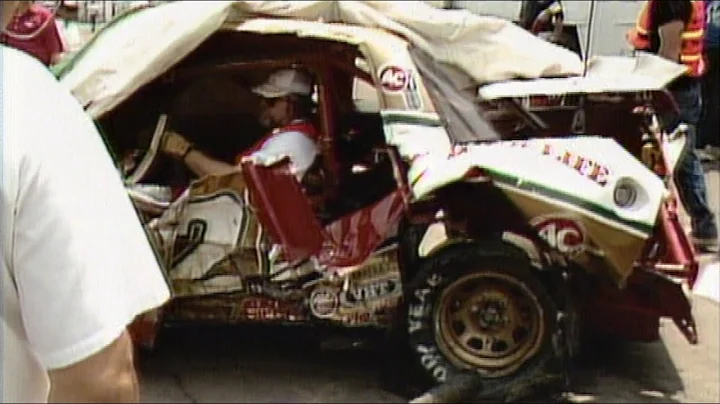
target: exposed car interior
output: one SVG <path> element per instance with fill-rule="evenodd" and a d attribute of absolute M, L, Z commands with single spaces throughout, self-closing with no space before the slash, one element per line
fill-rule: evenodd
<path fill-rule="evenodd" d="M 673 108 L 671 100 L 667 99 L 667 95 L 659 92 L 645 95 L 630 92 L 621 94 L 602 94 L 592 95 L 570 94 L 559 96 L 529 96 L 519 99 L 508 98 L 490 102 L 485 100 L 481 102 L 487 118 L 504 139 L 522 139 L 544 137 L 562 137 L 585 134 L 611 137 L 621 144 L 633 155 L 640 158 L 643 138 L 643 134 L 648 131 L 648 116 L 645 112 L 649 106 L 660 112 Z M 578 117 L 582 117 L 580 123 Z"/>
<path fill-rule="evenodd" d="M 385 147 L 381 118 L 377 109 L 358 108 L 352 97 L 358 81 L 363 81 L 365 88 L 375 89 L 372 78 L 362 67 L 363 56 L 355 46 L 286 34 L 268 35 L 220 30 L 168 72 L 142 88 L 120 106 L 100 120 L 100 126 L 126 178 L 137 184 L 153 185 L 170 188 L 172 200 L 196 178 L 181 162 L 172 159 L 157 150 L 158 137 L 168 128 L 180 133 L 207 155 L 232 163 L 235 156 L 252 145 L 267 132 L 256 119 L 260 99 L 250 89 L 264 80 L 276 69 L 290 67 L 303 68 L 315 76 L 314 99 L 316 106 L 313 120 L 321 136 L 319 148 L 322 154 L 303 185 L 309 199 L 320 200 L 316 214 L 321 223 L 327 223 L 345 214 L 372 204 L 397 189 L 398 181 L 393 164 L 400 164 Z"/>

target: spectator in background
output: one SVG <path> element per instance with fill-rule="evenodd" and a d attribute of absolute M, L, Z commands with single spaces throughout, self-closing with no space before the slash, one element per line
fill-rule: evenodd
<path fill-rule="evenodd" d="M 79 7 L 76 1 L 62 0 L 56 14 L 56 23 L 60 36 L 63 41 L 63 48 L 66 56 L 79 50 L 84 43 L 82 34 L 78 24 L 79 18 Z"/>
<path fill-rule="evenodd" d="M 635 50 L 648 52 L 686 66 L 685 74 L 670 84 L 667 89 L 671 92 L 679 108 L 679 115 L 672 114 L 661 117 L 661 121 L 668 132 L 675 130 L 681 122 L 688 125 L 686 147 L 678 164 L 676 181 L 681 199 L 691 219 L 691 233 L 694 244 L 701 250 L 716 250 L 718 246 L 718 235 L 714 215 L 708 205 L 704 172 L 695 149 L 697 142 L 697 128 L 702 112 L 701 78 L 706 71 L 706 67 L 703 57 L 705 18 L 705 7 L 703 1 L 679 0 L 650 0 L 645 2 L 638 16 L 636 26 L 628 32 L 627 40 Z"/>
<path fill-rule="evenodd" d="M 520 26 L 529 31 L 540 36 L 547 37 L 552 43 L 562 43 L 563 37 L 564 11 L 560 0 L 523 0 L 519 18 Z"/>
<path fill-rule="evenodd" d="M 703 102 L 704 107 L 703 116 L 698 129 L 698 149 L 705 149 L 701 156 L 707 159 L 720 159 L 720 59 L 720 0 L 706 0 L 705 58 L 707 63 L 707 71 L 703 78 Z"/>
<path fill-rule="evenodd" d="M 48 67 L 59 62 L 64 51 L 63 41 L 61 37 L 52 12 L 44 6 L 33 1 L 18 1 L 17 9 L 5 30 L 0 36 L 0 42 L 7 46 L 15 48 L 31 55 Z"/>

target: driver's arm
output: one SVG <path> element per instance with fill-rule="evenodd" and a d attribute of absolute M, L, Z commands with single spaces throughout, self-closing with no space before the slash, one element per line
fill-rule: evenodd
<path fill-rule="evenodd" d="M 219 160 L 214 159 L 195 149 L 191 149 L 186 155 L 183 161 L 190 170 L 200 177 L 203 177 L 209 175 L 221 175 L 230 173 L 234 171 L 241 171 L 240 166 L 235 166 Z"/>
<path fill-rule="evenodd" d="M 162 151 L 183 161 L 190 170 L 200 177 L 211 175 L 221 175 L 240 170 L 239 168 L 219 160 L 210 157 L 198 150 L 194 149 L 192 144 L 181 135 L 173 131 L 168 131 L 164 136 L 161 147 Z"/>

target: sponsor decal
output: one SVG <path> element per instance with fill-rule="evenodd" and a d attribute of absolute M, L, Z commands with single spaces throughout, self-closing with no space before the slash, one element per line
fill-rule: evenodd
<path fill-rule="evenodd" d="M 532 220 L 531 224 L 538 232 L 541 237 L 548 242 L 551 247 L 570 257 L 574 257 L 584 252 L 586 248 L 586 233 L 582 225 L 578 222 L 571 219 L 560 217 L 540 217 Z"/>
<path fill-rule="evenodd" d="M 374 317 L 372 313 L 368 312 L 352 312 L 342 317 L 342 321 L 343 325 L 348 326 L 360 326 L 369 324 L 374 323 Z"/>
<path fill-rule="evenodd" d="M 547 143 L 542 147 L 542 154 L 550 157 L 573 169 L 583 176 L 589 179 L 603 187 L 607 185 L 610 174 L 609 168 L 590 159 L 568 150 L 561 151 L 555 150 L 551 144 Z"/>
<path fill-rule="evenodd" d="M 312 314 L 316 317 L 325 319 L 333 317 L 337 312 L 339 305 L 339 292 L 336 288 L 323 286 L 319 286 L 312 291 L 309 298 L 309 306 Z"/>
<path fill-rule="evenodd" d="M 350 310 L 343 311 L 341 307 L 338 317 L 345 326 L 384 326 L 389 325 L 398 307 L 399 303 L 400 297 L 395 297 L 386 299 L 370 308 L 366 310 Z"/>
<path fill-rule="evenodd" d="M 407 75 L 408 77 L 406 89 L 403 92 L 405 103 L 408 109 L 415 110 L 421 110 L 423 107 L 422 99 L 419 93 L 416 79 L 416 75 L 411 71 L 407 71 Z"/>
<path fill-rule="evenodd" d="M 264 297 L 253 297 L 244 299 L 241 305 L 241 312 L 247 320 L 264 321 L 276 321 L 280 320 L 291 321 L 298 321 L 306 318 L 299 303 L 292 301 L 285 301 Z"/>
<path fill-rule="evenodd" d="M 190 255 L 204 242 L 208 225 L 206 221 L 201 219 L 191 219 L 187 225 L 187 232 L 184 234 L 179 234 L 176 239 L 173 249 L 171 269 L 173 268 Z"/>
<path fill-rule="evenodd" d="M 361 268 L 350 273 L 349 276 L 351 282 L 363 282 L 376 280 L 381 278 L 394 277 L 399 277 L 399 270 L 394 255 L 395 250 L 394 249 L 384 253 L 371 256 L 362 266 Z"/>
<path fill-rule="evenodd" d="M 603 187 L 607 185 L 611 173 L 608 167 L 596 161 L 569 150 L 563 150 L 557 149 L 552 143 L 540 143 L 540 148 L 541 154 L 550 158 L 576 171 L 576 172 Z M 512 141 L 505 144 L 509 147 L 514 147 L 527 148 L 531 143 L 531 141 Z"/>
<path fill-rule="evenodd" d="M 362 305 L 380 300 L 386 299 L 401 292 L 400 282 L 399 278 L 392 277 L 359 284 L 351 285 L 349 289 L 341 294 L 341 302 L 343 306 L 348 306 L 352 307 Z"/>
<path fill-rule="evenodd" d="M 401 92 L 407 89 L 410 78 L 409 72 L 402 68 L 394 65 L 389 65 L 380 69 L 379 77 L 381 86 L 384 92 L 393 93 Z"/>

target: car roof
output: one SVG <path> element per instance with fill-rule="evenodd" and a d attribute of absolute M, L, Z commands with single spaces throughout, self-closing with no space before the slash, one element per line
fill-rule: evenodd
<path fill-rule="evenodd" d="M 311 21 L 295 19 L 277 18 L 253 18 L 239 22 L 227 21 L 219 30 L 233 30 L 263 34 L 295 34 L 300 37 L 313 38 L 342 42 L 354 45 L 370 44 L 374 46 L 383 47 L 407 48 L 408 42 L 395 33 L 380 29 L 345 23 L 328 23 L 320 21 Z"/>
<path fill-rule="evenodd" d="M 205 13 L 204 17 L 186 17 L 182 9 L 174 10 L 165 30 L 155 20 L 163 14 L 160 7 L 135 10 L 113 21 L 98 32 L 89 43 L 64 66 L 56 69 L 56 73 L 63 84 L 67 85 L 93 118 L 97 118 L 112 110 L 143 86 L 166 72 L 216 32 L 233 31 L 266 35 L 294 35 L 300 38 L 305 38 L 339 42 L 357 46 L 361 52 L 382 64 L 392 59 L 393 64 L 412 68 L 412 61 L 408 52 L 408 43 L 398 35 L 379 29 L 343 23 L 330 23 L 282 18 L 245 18 L 239 21 L 221 12 L 222 8 L 209 6 L 187 10 Z"/>

